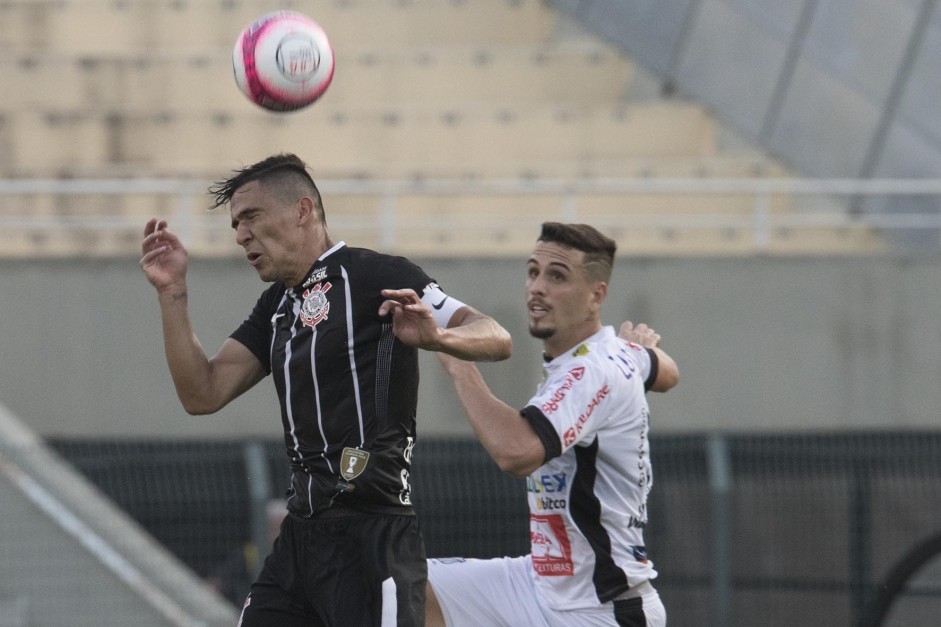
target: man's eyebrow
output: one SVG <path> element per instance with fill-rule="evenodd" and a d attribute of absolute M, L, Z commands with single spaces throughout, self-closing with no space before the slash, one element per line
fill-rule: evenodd
<path fill-rule="evenodd" d="M 571 270 L 572 266 L 564 262 L 558 261 L 552 261 L 547 264 L 547 267 L 560 269 Z"/>
<path fill-rule="evenodd" d="M 256 210 L 252 207 L 246 207 L 231 215 L 231 224 L 232 228 L 236 227 L 239 220 L 247 214 Z"/>

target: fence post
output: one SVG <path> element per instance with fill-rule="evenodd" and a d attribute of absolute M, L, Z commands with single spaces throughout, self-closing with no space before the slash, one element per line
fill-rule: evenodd
<path fill-rule="evenodd" d="M 712 627 L 730 627 L 731 592 L 730 543 L 730 528 L 729 499 L 731 476 L 727 442 L 725 436 L 718 434 L 712 434 L 707 441 L 707 460 L 709 479 L 711 510 L 712 554 Z"/>
<path fill-rule="evenodd" d="M 251 539 L 262 559 L 270 548 L 270 536 L 267 509 L 267 504 L 270 498 L 270 473 L 266 460 L 264 446 L 259 441 L 250 441 L 245 444 L 243 452 L 248 485 Z M 251 577 L 256 578 L 259 572 L 254 572 Z"/>
<path fill-rule="evenodd" d="M 849 523 L 849 584 L 851 600 L 852 625 L 861 626 L 865 624 L 865 613 L 869 604 L 872 568 L 871 488 L 869 470 L 864 461 L 854 460 L 851 469 L 848 519 Z"/>

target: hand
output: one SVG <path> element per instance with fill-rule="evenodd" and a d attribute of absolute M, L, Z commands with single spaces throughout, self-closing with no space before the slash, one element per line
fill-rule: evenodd
<path fill-rule="evenodd" d="M 152 219 L 145 225 L 140 266 L 152 285 L 159 291 L 184 282 L 188 263 L 188 254 L 177 236 L 166 229 L 167 224 L 165 220 Z"/>
<path fill-rule="evenodd" d="M 410 289 L 395 290 L 391 289 L 382 290 L 381 295 L 386 299 L 381 305 L 378 311 L 379 316 L 393 315 L 393 332 L 398 339 L 407 345 L 428 350 L 439 350 L 439 330 L 430 308 L 422 302 L 415 291 Z"/>
<path fill-rule="evenodd" d="M 621 325 L 617 336 L 635 344 L 649 348 L 654 348 L 658 346 L 662 337 L 644 323 L 640 323 L 635 327 L 632 322 L 628 320 Z"/>

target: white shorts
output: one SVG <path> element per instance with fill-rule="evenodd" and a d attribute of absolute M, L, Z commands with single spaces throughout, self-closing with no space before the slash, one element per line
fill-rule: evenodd
<path fill-rule="evenodd" d="M 527 556 L 512 558 L 476 559 L 428 559 L 428 579 L 435 593 L 448 627 L 666 627 L 666 612 L 658 593 L 648 582 L 637 586 L 617 600 L 600 605 L 596 608 L 565 611 L 553 610 L 541 601 L 533 583 L 531 558 Z"/>

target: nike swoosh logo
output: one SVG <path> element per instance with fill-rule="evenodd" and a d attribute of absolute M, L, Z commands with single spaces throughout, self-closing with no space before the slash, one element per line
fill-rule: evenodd
<path fill-rule="evenodd" d="M 449 297 L 447 295 L 443 300 L 436 304 L 432 305 L 435 310 L 440 310 Z"/>

